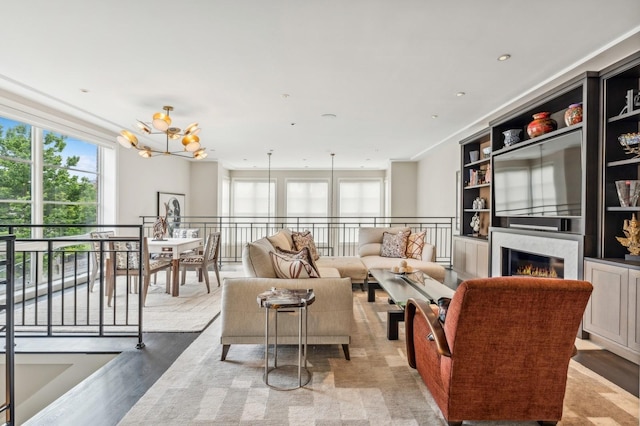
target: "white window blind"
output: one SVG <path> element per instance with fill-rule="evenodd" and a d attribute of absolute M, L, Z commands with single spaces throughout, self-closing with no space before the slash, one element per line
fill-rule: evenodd
<path fill-rule="evenodd" d="M 287 217 L 326 217 L 328 213 L 328 182 L 324 181 L 314 181 L 288 180 L 286 186 L 286 192 L 287 196 L 286 201 Z"/>

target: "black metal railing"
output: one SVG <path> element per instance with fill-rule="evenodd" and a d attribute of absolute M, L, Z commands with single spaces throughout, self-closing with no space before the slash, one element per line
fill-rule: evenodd
<path fill-rule="evenodd" d="M 241 262 L 242 248 L 245 243 L 276 233 L 280 229 L 287 228 L 294 231 L 309 230 L 313 235 L 315 243 L 321 255 L 328 256 L 356 256 L 358 248 L 358 235 L 360 227 L 375 227 L 398 226 L 409 227 L 414 231 L 426 231 L 426 242 L 435 246 L 436 255 L 435 262 L 451 267 L 452 240 L 454 221 L 454 217 L 370 217 L 350 218 L 328 217 L 274 217 L 270 218 L 184 216 L 177 219 L 169 218 L 168 233 L 170 237 L 175 228 L 197 229 L 201 236 L 218 230 L 221 234 L 221 245 L 220 262 Z M 158 217 L 152 216 L 141 216 L 146 237 L 153 235 L 153 225 Z"/>
<path fill-rule="evenodd" d="M 6 265 L 0 272 L 0 276 L 13 277 L 13 288 L 0 284 L 0 303 L 13 303 L 15 333 L 19 336 L 44 337 L 138 337 L 138 347 L 143 347 L 142 336 L 143 320 L 142 297 L 142 267 L 130 274 L 137 276 L 138 292 L 132 294 L 113 284 L 114 297 L 120 301 L 108 307 L 104 296 L 107 286 L 106 259 L 114 256 L 113 243 L 119 242 L 132 243 L 132 249 L 118 249 L 126 256 L 142 256 L 143 227 L 139 225 L 0 225 L 0 234 L 5 233 L 19 235 L 15 240 L 15 254 L 10 260 L 8 251 L 0 252 L 0 260 Z M 115 235 L 107 239 L 93 237 L 90 232 L 110 230 Z M 91 282 L 92 272 L 96 283 Z M 124 293 L 122 297 L 117 298 L 119 292 Z"/>
<path fill-rule="evenodd" d="M 0 413 L 4 413 L 5 417 L 4 425 L 13 425 L 15 421 L 15 367 L 14 326 L 14 309 L 12 297 L 0 302 L 0 313 L 4 319 L 0 323 L 0 334 L 3 334 L 5 339 L 5 400 L 0 407 Z M 0 261 L 0 266 L 2 269 L 0 276 L 0 285 L 5 287 L 7 292 L 11 294 L 13 290 L 14 275 L 15 239 L 15 235 L 2 235 L 0 238 L 0 250 L 5 254 Z"/>

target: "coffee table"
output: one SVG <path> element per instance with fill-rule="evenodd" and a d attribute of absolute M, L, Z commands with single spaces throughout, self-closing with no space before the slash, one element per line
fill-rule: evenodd
<path fill-rule="evenodd" d="M 398 340 L 398 326 L 399 322 L 404 321 L 404 308 L 408 299 L 413 298 L 419 300 L 425 300 L 431 303 L 436 303 L 440 297 L 453 297 L 454 290 L 450 288 L 420 271 L 404 274 L 400 274 L 384 269 L 370 269 L 370 273 L 376 282 L 368 281 L 368 301 L 371 302 L 375 301 L 375 288 L 380 287 L 388 294 L 390 303 L 395 304 L 400 310 L 389 310 L 387 313 L 387 336 L 388 340 Z"/>

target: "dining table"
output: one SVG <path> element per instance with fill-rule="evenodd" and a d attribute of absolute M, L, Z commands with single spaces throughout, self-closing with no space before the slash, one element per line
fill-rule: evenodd
<path fill-rule="evenodd" d="M 181 254 L 185 252 L 200 249 L 203 245 L 203 238 L 167 238 L 162 240 L 148 239 L 147 243 L 149 252 L 151 254 L 171 255 L 172 268 L 171 287 L 171 295 L 175 297 L 179 296 L 179 280 L 180 258 Z"/>

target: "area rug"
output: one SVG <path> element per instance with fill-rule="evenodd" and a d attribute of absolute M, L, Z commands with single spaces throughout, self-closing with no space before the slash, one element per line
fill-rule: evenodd
<path fill-rule="evenodd" d="M 121 421 L 120 425 L 230 424 L 305 425 L 440 425 L 446 424 L 418 373 L 407 365 L 404 342 L 404 326 L 400 331 L 400 339 L 392 342 L 386 339 L 386 311 L 390 308 L 382 291 L 374 304 L 366 302 L 366 293 L 354 290 L 354 331 L 351 347 L 351 361 L 345 360 L 339 345 L 310 347 L 309 366 L 312 375 L 310 383 L 303 388 L 291 391 L 280 391 L 269 388 L 263 383 L 263 345 L 232 345 L 225 362 L 220 361 L 219 321 L 215 321 L 187 349 Z M 638 425 L 638 399 L 576 363 L 571 362 L 562 425 Z M 294 363 L 296 351 L 289 347 L 279 354 L 281 365 Z M 464 422 L 470 425 L 537 425 L 530 422 Z"/>

